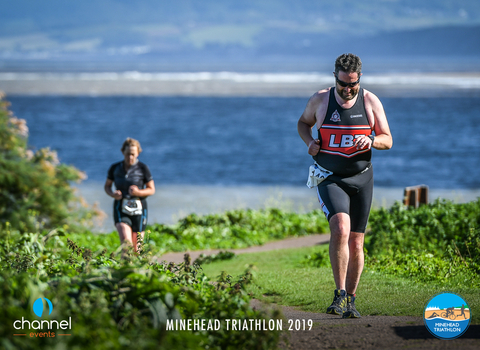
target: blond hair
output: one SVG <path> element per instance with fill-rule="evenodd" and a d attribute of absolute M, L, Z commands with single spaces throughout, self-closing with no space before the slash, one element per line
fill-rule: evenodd
<path fill-rule="evenodd" d="M 123 154 L 127 146 L 128 147 L 133 147 L 133 146 L 137 147 L 138 151 L 138 153 L 139 155 L 142 151 L 142 149 L 139 141 L 132 138 L 128 137 L 124 142 L 121 149 L 121 151 Z"/>

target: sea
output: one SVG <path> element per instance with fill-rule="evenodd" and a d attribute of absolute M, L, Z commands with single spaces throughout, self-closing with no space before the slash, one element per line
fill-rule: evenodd
<path fill-rule="evenodd" d="M 85 172 L 88 178 L 78 188 L 90 203 L 97 202 L 107 215 L 107 223 L 102 226 L 103 230 L 113 229 L 111 218 L 111 201 L 102 190 L 110 164 L 122 160 L 120 148 L 127 136 L 138 139 L 143 150 L 139 159 L 150 167 L 158 191 L 149 201 L 150 221 L 170 223 L 192 212 L 201 214 L 237 208 L 275 206 L 300 211 L 310 210 L 318 206 L 314 191 L 306 188 L 307 172 L 312 160 L 297 132 L 297 122 L 311 94 L 331 83 L 332 77 L 316 72 L 270 73 L 207 72 L 173 74 L 136 72 L 31 74 L 2 72 L 0 76 L 0 90 L 6 90 L 10 108 L 15 116 L 26 120 L 29 131 L 28 143 L 33 150 L 46 147 L 56 151 L 61 162 L 72 165 Z M 422 184 L 430 187 L 430 200 L 441 197 L 459 201 L 475 200 L 480 194 L 480 78 L 478 74 L 428 74 L 414 73 L 364 78 L 364 86 L 379 96 L 386 113 L 394 141 L 393 148 L 387 151 L 372 151 L 377 205 L 389 205 L 403 198 L 403 188 Z"/>

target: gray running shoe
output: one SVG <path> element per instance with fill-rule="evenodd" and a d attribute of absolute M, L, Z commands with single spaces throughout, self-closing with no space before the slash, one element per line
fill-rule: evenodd
<path fill-rule="evenodd" d="M 334 314 L 342 316 L 345 310 L 346 305 L 347 301 L 346 296 L 346 291 L 344 290 L 340 290 L 336 289 L 335 291 L 335 295 L 332 303 L 327 309 L 327 314 Z"/>
<path fill-rule="evenodd" d="M 349 295 L 347 295 L 346 300 L 346 309 L 343 314 L 342 317 L 343 318 L 359 318 L 361 317 L 360 313 L 356 310 L 355 303 L 355 296 Z"/>

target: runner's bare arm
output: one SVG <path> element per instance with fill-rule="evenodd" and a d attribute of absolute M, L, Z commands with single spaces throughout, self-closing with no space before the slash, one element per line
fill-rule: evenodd
<path fill-rule="evenodd" d="M 108 195 L 118 200 L 119 200 L 122 198 L 122 194 L 120 190 L 113 191 L 112 188 L 113 181 L 111 179 L 107 179 L 104 186 L 104 189 L 107 194 Z"/>
<path fill-rule="evenodd" d="M 297 125 L 297 129 L 300 136 L 305 143 L 308 147 L 308 153 L 313 156 L 317 154 L 320 149 L 319 140 L 313 138 L 312 133 L 312 129 L 315 125 L 317 121 L 317 115 L 318 111 L 322 107 L 325 95 L 327 90 L 323 90 L 313 95 L 311 98 L 310 98 L 304 111 L 298 121 Z"/>
<path fill-rule="evenodd" d="M 140 197 L 145 197 L 153 195 L 155 193 L 155 189 L 154 180 L 151 180 L 145 184 L 146 188 L 142 189 L 140 189 L 135 185 L 130 186 L 129 191 L 130 195 Z"/>
<path fill-rule="evenodd" d="M 372 93 L 365 91 L 365 106 L 369 120 L 372 119 L 374 127 L 375 137 L 372 147 L 379 150 L 385 150 L 390 149 L 393 145 L 393 139 L 390 130 L 386 115 L 382 104 L 378 97 Z"/>

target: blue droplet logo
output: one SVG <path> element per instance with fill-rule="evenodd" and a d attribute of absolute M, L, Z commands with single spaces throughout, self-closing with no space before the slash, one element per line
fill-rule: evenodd
<path fill-rule="evenodd" d="M 50 315 L 53 309 L 53 307 L 52 303 L 49 299 L 45 298 L 38 298 L 34 303 L 33 306 L 33 310 L 36 316 L 41 317 L 42 317 L 44 310 L 44 304 L 43 299 L 45 299 L 47 302 L 49 307 L 49 311 L 48 315 Z"/>

